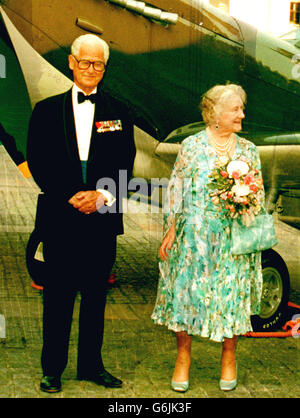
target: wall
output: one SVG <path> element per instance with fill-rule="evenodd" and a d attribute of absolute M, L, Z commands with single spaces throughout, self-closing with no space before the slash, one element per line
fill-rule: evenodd
<path fill-rule="evenodd" d="M 246 22 L 260 29 L 270 33 L 276 36 L 286 33 L 293 29 L 295 26 L 289 23 L 290 7 L 291 0 L 228 0 L 230 1 L 222 0 L 209 0 L 210 4 L 224 9 L 224 3 L 228 10 L 229 14 Z"/>

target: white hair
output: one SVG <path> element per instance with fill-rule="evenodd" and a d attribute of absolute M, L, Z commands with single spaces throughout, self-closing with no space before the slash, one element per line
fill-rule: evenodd
<path fill-rule="evenodd" d="M 84 44 L 91 43 L 97 44 L 102 47 L 102 48 L 104 52 L 104 56 L 105 64 L 106 64 L 109 58 L 109 47 L 107 43 L 102 39 L 96 35 L 92 34 L 86 34 L 80 36 L 74 40 L 71 46 L 71 51 L 72 55 L 76 56 L 79 55 L 81 46 Z"/>
<path fill-rule="evenodd" d="M 208 90 L 203 96 L 200 104 L 200 108 L 202 112 L 202 116 L 205 123 L 209 125 L 209 124 L 214 123 L 219 116 L 222 111 L 224 105 L 232 96 L 237 95 L 239 96 L 244 104 L 246 103 L 246 93 L 243 88 L 239 85 L 233 84 L 228 84 L 224 85 L 217 85 Z"/>

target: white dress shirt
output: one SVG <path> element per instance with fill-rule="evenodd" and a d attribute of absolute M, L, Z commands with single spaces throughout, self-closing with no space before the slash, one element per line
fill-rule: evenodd
<path fill-rule="evenodd" d="M 95 108 L 95 104 L 87 100 L 79 104 L 77 97 L 79 92 L 85 93 L 74 83 L 72 90 L 73 109 L 77 139 L 78 148 L 80 160 L 87 161 L 89 152 L 91 137 Z M 98 91 L 96 87 L 90 94 L 94 94 Z"/>
<path fill-rule="evenodd" d="M 73 109 L 75 124 L 77 140 L 79 155 L 81 161 L 87 161 L 88 159 L 91 137 L 94 117 L 95 109 L 95 104 L 87 100 L 82 103 L 78 104 L 78 92 L 85 94 L 75 83 L 72 89 L 72 95 Z M 112 205 L 116 200 L 114 196 L 107 190 L 101 189 L 96 190 L 102 193 L 106 200 L 105 204 L 108 206 L 112 206 Z M 96 94 L 98 88 L 96 88 L 89 94 Z"/>

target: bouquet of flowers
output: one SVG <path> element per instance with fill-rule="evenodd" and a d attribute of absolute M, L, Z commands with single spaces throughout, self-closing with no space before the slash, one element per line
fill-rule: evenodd
<path fill-rule="evenodd" d="M 220 205 L 228 211 L 228 215 L 233 218 L 241 217 L 244 225 L 249 226 L 261 209 L 261 203 L 263 196 L 263 180 L 258 169 L 252 166 L 251 162 L 246 157 L 241 156 L 236 160 L 232 160 L 225 156 L 219 156 L 215 163 L 215 167 L 210 175 L 211 180 L 208 186 L 211 190 L 210 194 L 213 204 Z"/>

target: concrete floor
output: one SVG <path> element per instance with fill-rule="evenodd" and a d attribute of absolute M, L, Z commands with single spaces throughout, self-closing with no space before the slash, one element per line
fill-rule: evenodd
<path fill-rule="evenodd" d="M 125 215 L 125 234 L 118 239 L 117 261 L 113 269 L 117 280 L 108 295 L 103 355 L 106 368 L 125 382 L 121 389 L 106 389 L 90 382 L 76 381 L 76 355 L 79 296 L 75 304 L 73 325 L 71 335 L 68 365 L 62 377 L 63 391 L 53 396 L 39 391 L 39 382 L 41 377 L 40 358 L 42 339 L 42 292 L 31 287 L 31 280 L 27 272 L 25 262 L 25 250 L 27 241 L 34 224 L 35 206 L 38 189 L 32 181 L 24 178 L 0 146 L 0 163 L 1 167 L 0 182 L 0 217 L 0 318 L 5 318 L 6 336 L 0 339 L 0 398 L 107 398 L 111 399 L 124 398 L 178 398 L 182 400 L 202 398 L 289 398 L 300 396 L 299 379 L 300 375 L 299 338 L 252 338 L 240 337 L 238 347 L 238 386 L 236 390 L 228 393 L 221 392 L 218 387 L 220 368 L 220 344 L 194 337 L 192 350 L 193 360 L 190 377 L 190 389 L 185 395 L 172 392 L 170 385 L 176 354 L 176 342 L 173 333 L 152 323 L 150 317 L 155 300 L 158 273 L 157 266 L 157 252 L 162 236 L 162 223 L 161 214 L 142 213 L 147 207 L 138 213 L 134 213 L 138 205 L 130 202 L 131 212 Z M 288 249 L 284 249 L 293 260 L 299 253 L 299 242 L 296 237 Z M 300 289 L 292 288 L 290 300 L 300 305 Z M 284 226 L 285 234 L 294 232 Z"/>

